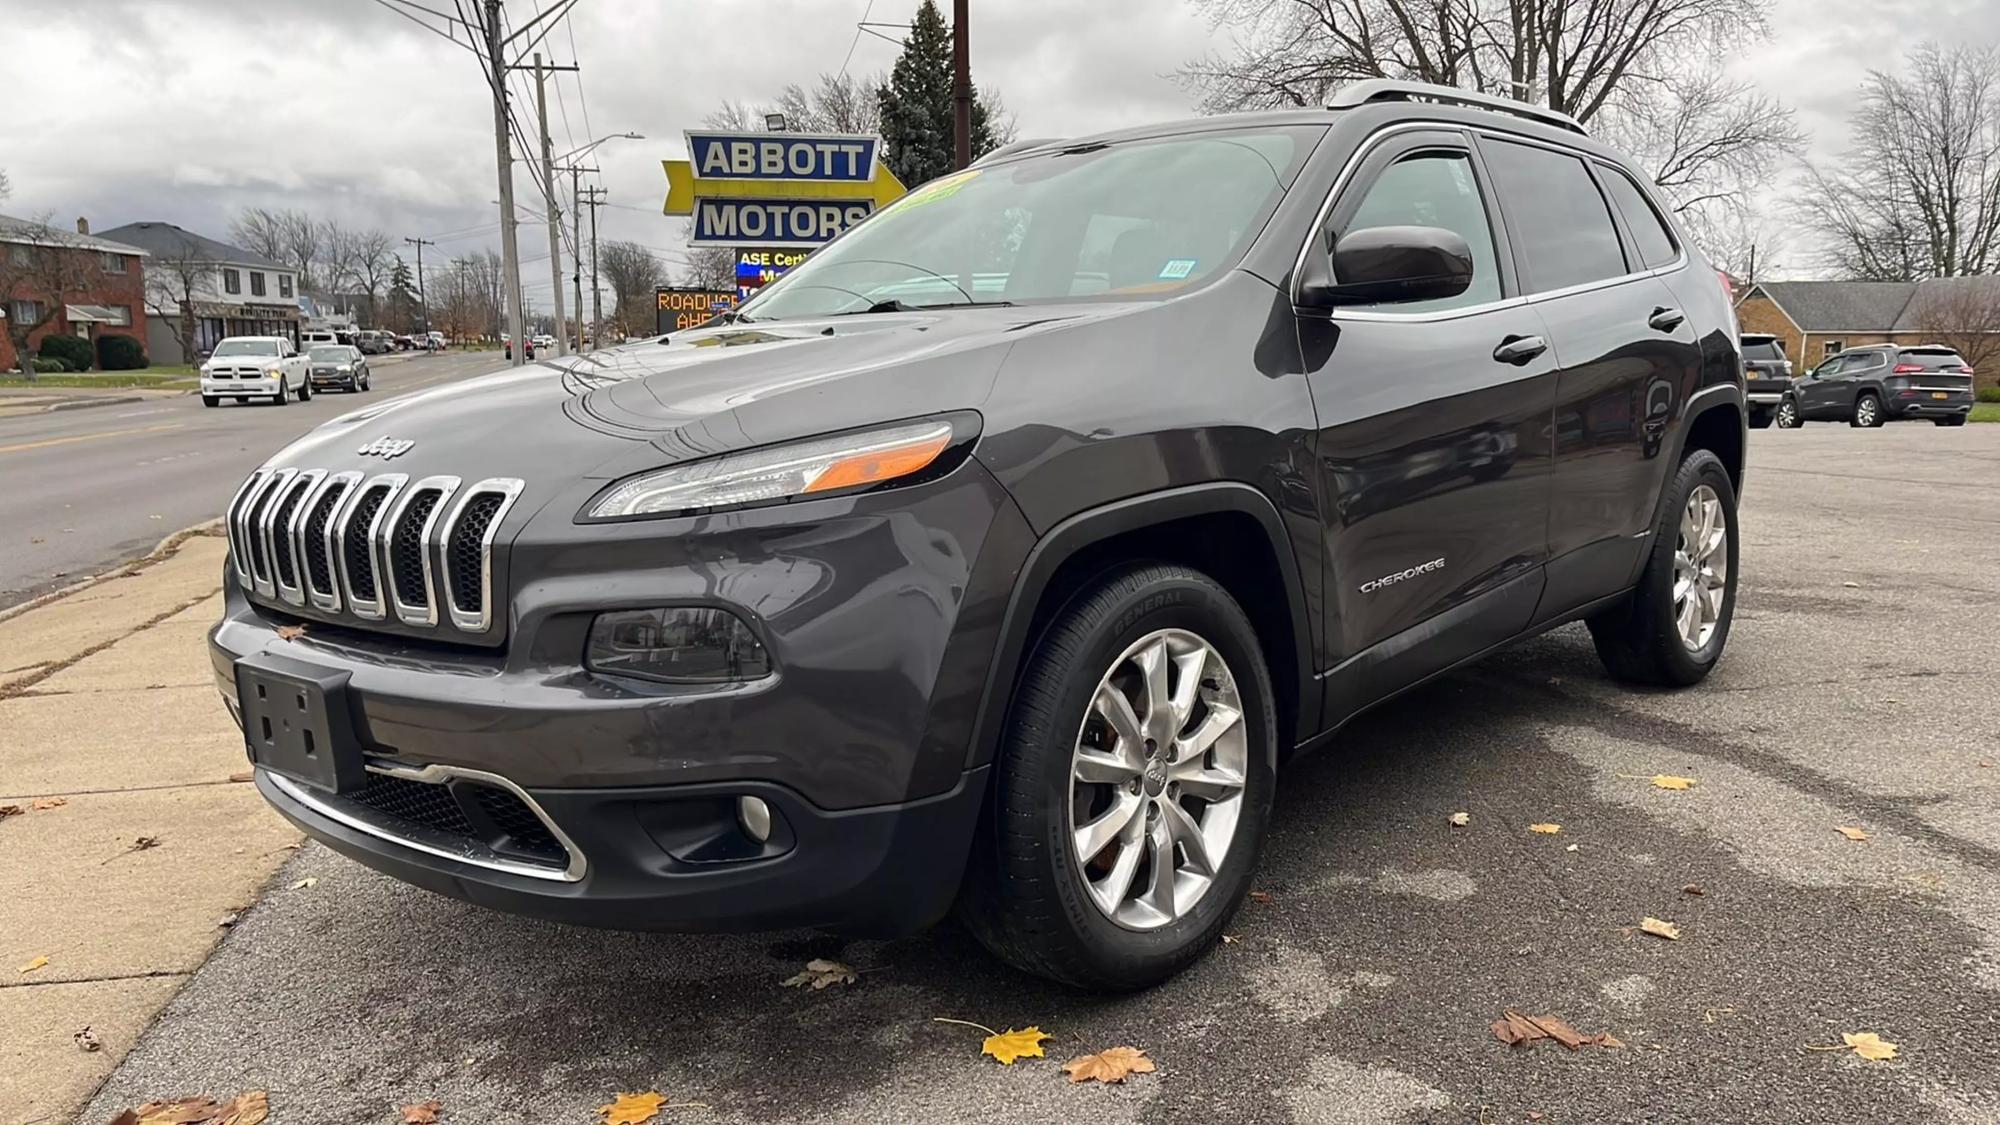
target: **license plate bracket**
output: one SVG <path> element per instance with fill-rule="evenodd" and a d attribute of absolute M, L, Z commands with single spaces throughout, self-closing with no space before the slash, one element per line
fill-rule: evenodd
<path fill-rule="evenodd" d="M 363 756 L 353 723 L 347 691 L 349 671 L 328 669 L 287 657 L 258 652 L 237 660 L 234 667 L 247 750 L 254 764 L 320 790 L 337 793 L 357 789 L 365 783 Z"/>
<path fill-rule="evenodd" d="M 1948 393 L 1940 391 L 1938 392 L 1933 392 L 1932 395 L 1933 399 L 1940 400 L 1948 399 Z"/>

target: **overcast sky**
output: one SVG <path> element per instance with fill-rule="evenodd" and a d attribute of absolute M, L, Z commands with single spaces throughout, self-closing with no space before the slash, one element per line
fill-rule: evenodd
<path fill-rule="evenodd" d="M 98 230 L 137 220 L 165 220 L 226 239 L 230 218 L 245 205 L 292 207 L 397 234 L 439 238 L 429 257 L 498 244 L 491 104 L 473 56 L 367 0 L 0 0 L 1 163 L 14 185 L 0 210 L 17 215 L 86 216 Z M 858 18 L 906 23 L 918 0 L 583 0 L 543 46 L 556 60 L 582 63 L 581 75 L 562 75 L 550 113 L 558 152 L 611 132 L 638 131 L 648 140 L 611 142 L 595 154 L 612 206 L 599 211 L 601 237 L 636 240 L 677 258 L 682 225 L 658 214 L 665 187 L 659 160 L 684 155 L 681 133 L 726 98 L 757 102 L 825 70 L 875 74 L 893 62 L 895 45 L 854 31 Z M 1168 77 L 1181 63 L 1228 43 L 1182 0 L 972 0 L 974 79 L 1001 92 L 1023 135 L 1074 134 L 1188 114 L 1194 98 Z M 1844 147 L 1844 117 L 1868 66 L 1894 66 L 1900 49 L 1923 37 L 1991 43 L 2000 32 L 2000 5 L 1990 0 L 1774 0 L 1772 38 L 1719 61 L 1795 106 L 1818 154 Z M 549 288 L 544 227 L 522 227 L 522 251 L 531 303 L 545 310 Z M 522 119 L 533 127 L 526 79 L 515 81 Z M 538 203 L 525 165 L 517 174 L 521 201 Z M 537 10 L 528 0 L 507 0 L 516 22 Z M 448 10 L 453 0 L 420 0 Z"/>

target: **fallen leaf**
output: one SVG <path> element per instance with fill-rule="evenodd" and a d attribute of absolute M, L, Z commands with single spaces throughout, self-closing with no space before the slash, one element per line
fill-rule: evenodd
<path fill-rule="evenodd" d="M 222 1103 L 205 1096 L 180 1099 L 172 1102 L 149 1102 L 135 1109 L 128 1109 L 113 1119 L 112 1125 L 260 1125 L 268 1115 L 268 1097 L 264 1091 L 248 1091 Z"/>
<path fill-rule="evenodd" d="M 1225 933 L 1221 935 L 1221 944 L 1233 944 L 1241 942 L 1241 936 L 1239 935 Z"/>
<path fill-rule="evenodd" d="M 852 985 L 858 981 L 858 976 L 852 968 L 838 961 L 816 958 L 809 961 L 803 971 L 782 981 L 783 986 L 804 988 L 809 986 L 814 990 L 822 990 L 834 984 Z"/>
<path fill-rule="evenodd" d="M 233 773 L 228 776 L 227 781 L 234 783 L 249 782 L 254 780 L 254 771 L 250 770 L 246 770 Z"/>
<path fill-rule="evenodd" d="M 1011 1028 L 1007 1032 L 989 1035 L 982 1044 L 982 1052 L 992 1056 L 1003 1065 L 1012 1065 L 1017 1059 L 1025 1057 L 1046 1057 L 1041 1042 L 1051 1038 L 1035 1025 L 1017 1031 Z"/>
<path fill-rule="evenodd" d="M 1834 830 L 1851 841 L 1865 841 L 1870 838 L 1868 833 L 1860 828 L 1841 826 L 1837 826 Z"/>
<path fill-rule="evenodd" d="M 1565 848 L 1565 852 L 1575 852 L 1579 851 L 1580 845 L 1572 843 Z"/>
<path fill-rule="evenodd" d="M 1657 788 L 1669 790 L 1685 790 L 1698 783 L 1696 779 L 1669 775 L 1655 775 L 1650 778 L 1651 783 Z"/>
<path fill-rule="evenodd" d="M 1735 1013 L 1737 1009 L 1733 1007 L 1724 1007 L 1704 1009 L 1703 1022 L 1712 1025 L 1718 1022 L 1718 1018 L 1722 1015 Z"/>
<path fill-rule="evenodd" d="M 1564 1021 L 1552 1016 L 1529 1017 L 1508 1009 L 1502 1018 L 1491 1023 L 1491 1030 L 1499 1040 L 1512 1046 L 1524 1046 L 1541 1039 L 1553 1039 L 1571 1051 L 1586 1045 L 1610 1047 L 1624 1047 L 1623 1042 L 1606 1032 L 1588 1035 L 1578 1032 Z"/>
<path fill-rule="evenodd" d="M 239 920 L 240 914 L 232 912 L 221 917 L 214 924 L 219 928 L 229 928 L 234 926 Z"/>
<path fill-rule="evenodd" d="M 1669 940 L 1679 940 L 1681 935 L 1677 924 L 1649 916 L 1643 918 L 1640 927 L 1643 932 Z"/>
<path fill-rule="evenodd" d="M 1269 904 L 1272 900 L 1272 896 L 1269 891 L 1259 890 L 1253 890 L 1247 893 L 1250 900 L 1263 904 Z"/>
<path fill-rule="evenodd" d="M 277 628 L 275 632 L 279 639 L 292 640 L 306 635 L 307 629 L 305 625 L 285 625 Z"/>
<path fill-rule="evenodd" d="M 1681 889 L 1682 893 L 1696 896 L 1700 896 L 1705 893 L 1703 887 L 1698 884 L 1685 884 Z"/>
<path fill-rule="evenodd" d="M 1546 1114 L 1539 1111 L 1530 1110 L 1525 1114 L 1528 1121 L 1540 1121 L 1545 1119 Z"/>
<path fill-rule="evenodd" d="M 45 967 L 50 963 L 50 959 L 45 955 L 39 955 L 17 969 L 17 973 L 24 974 L 36 971 Z"/>
<path fill-rule="evenodd" d="M 67 804 L 67 798 L 57 796 L 34 800 L 31 804 L 31 808 L 36 811 L 47 811 L 62 807 Z"/>
<path fill-rule="evenodd" d="M 652 1120 L 667 1103 L 667 1099 L 656 1092 L 649 1091 L 640 1093 L 619 1093 L 614 1101 L 598 1108 L 604 1125 L 641 1125 Z"/>
<path fill-rule="evenodd" d="M 308 876 L 300 879 L 289 886 L 289 889 L 294 890 L 307 889 L 313 887 L 317 882 L 317 877 Z"/>
<path fill-rule="evenodd" d="M 21 806 L 13 804 L 7 805 L 0 805 L 0 819 L 13 816 L 22 815 L 24 811 Z"/>
<path fill-rule="evenodd" d="M 401 1125 L 436 1125 L 442 1107 L 440 1102 L 434 1098 L 425 1101 L 399 1107 L 401 1118 Z"/>
<path fill-rule="evenodd" d="M 1861 584 L 1854 581 L 1845 581 L 1841 584 L 1846 588 L 1860 588 Z"/>
<path fill-rule="evenodd" d="M 1896 1044 L 1882 1040 L 1877 1033 L 1866 1032 L 1864 1033 L 1843 1033 L 1843 1041 L 1846 1046 L 1853 1049 L 1855 1054 L 1872 1061 L 1882 1061 L 1895 1058 L 1899 1052 Z"/>
<path fill-rule="evenodd" d="M 96 1052 L 102 1049 L 102 1044 L 94 1034 L 91 1027 L 87 1025 L 73 1034 L 73 1041 L 79 1049 L 85 1052 Z"/>
<path fill-rule="evenodd" d="M 1452 814 L 1449 819 L 1449 823 L 1453 826 L 1469 826 L 1469 812 L 1460 811 Z"/>
<path fill-rule="evenodd" d="M 1539 834 L 1552 835 L 1561 833 L 1561 825 L 1553 823 L 1538 823 L 1529 825 L 1529 831 Z"/>
<path fill-rule="evenodd" d="M 1061 1068 L 1068 1073 L 1071 1084 L 1094 1080 L 1104 1083 L 1121 1083 L 1132 1074 L 1154 1072 L 1157 1066 L 1143 1051 L 1127 1046 L 1120 1046 L 1072 1059 Z"/>

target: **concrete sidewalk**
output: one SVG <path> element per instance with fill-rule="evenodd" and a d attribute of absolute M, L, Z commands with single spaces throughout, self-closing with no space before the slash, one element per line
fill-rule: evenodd
<path fill-rule="evenodd" d="M 147 387 L 91 387 L 52 386 L 48 387 L 0 387 L 0 418 L 67 410 L 142 402 L 154 399 L 181 397 L 194 392 L 190 389 L 163 389 Z"/>
<path fill-rule="evenodd" d="M 246 782 L 241 738 L 213 689 L 203 635 L 218 616 L 224 540 L 198 534 L 164 550 L 162 559 L 59 594 L 0 620 L 0 807 L 22 810 L 0 818 L 0 1124 L 69 1121 L 226 930 L 218 922 L 247 906 L 299 839 Z M 74 1038 L 87 1026 L 102 1049 L 87 1051 Z"/>

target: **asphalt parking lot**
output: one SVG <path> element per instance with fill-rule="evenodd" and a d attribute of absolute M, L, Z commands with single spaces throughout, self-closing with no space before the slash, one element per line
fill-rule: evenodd
<path fill-rule="evenodd" d="M 268 1089 L 277 1125 L 396 1122 L 396 1105 L 437 1098 L 448 1122 L 587 1122 L 618 1091 L 650 1090 L 712 1108 L 666 1111 L 661 1122 L 1189 1121 L 1194 1122 L 2000 1122 L 2000 537 L 2000 426 L 1811 427 L 1753 432 L 1738 605 L 1727 658 L 1705 686 L 1678 693 L 1633 693 L 1607 681 L 1580 626 L 1558 631 L 1390 704 L 1352 726 L 1340 744 L 1285 773 L 1259 887 L 1224 943 L 1185 977 L 1136 997 L 1079 996 L 1001 968 L 955 927 L 888 944 L 795 933 L 730 938 L 579 931 L 490 913 L 399 884 L 308 844 L 179 994 L 82 1116 L 94 1123 L 148 1099 Z M 1624 1048 L 1505 1047 L 1488 1028 L 1509 1008 L 1616 1035 Z M 1057 1066 L 1068 1057 L 1124 1043 L 1147 1050 L 1160 1068 L 1121 1087 L 1069 1086 Z M 1002 1067 L 979 1054 L 980 1034 L 933 1017 L 1049 1031 L 1048 1058 Z M 778 983 L 817 955 L 865 969 L 858 985 L 804 993 Z M 1900 1048 L 1889 1062 L 1832 1049 L 1846 1032 L 1875 1032 Z M 1647 915 L 1679 924 L 1677 942 L 1637 931 Z M 1656 773 L 1696 779 L 1685 792 L 1655 788 Z"/>

